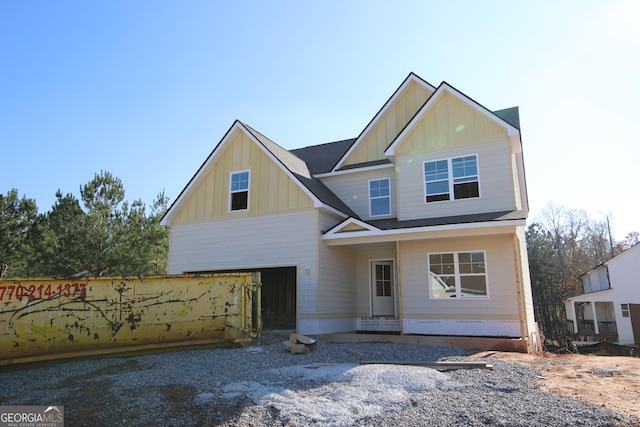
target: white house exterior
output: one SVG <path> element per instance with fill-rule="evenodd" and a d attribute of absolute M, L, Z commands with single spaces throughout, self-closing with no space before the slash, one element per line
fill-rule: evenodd
<path fill-rule="evenodd" d="M 170 228 L 169 274 L 250 270 L 262 271 L 262 313 L 265 327 L 288 327 L 310 335 L 356 331 L 383 331 L 403 334 L 505 337 L 529 341 L 535 330 L 525 239 L 525 225 L 528 209 L 517 107 L 492 112 L 444 82 L 436 88 L 411 72 L 357 138 L 291 150 L 283 148 L 242 122 L 236 120 L 172 205 L 160 223 Z"/>
<path fill-rule="evenodd" d="M 591 270 L 582 276 L 584 294 L 569 298 L 564 302 L 569 324 L 578 341 L 593 341 L 606 340 L 627 345 L 640 345 L 640 245 L 636 245 L 629 249 Z"/>

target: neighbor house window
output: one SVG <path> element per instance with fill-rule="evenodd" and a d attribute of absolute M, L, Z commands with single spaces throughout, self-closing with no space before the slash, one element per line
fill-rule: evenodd
<path fill-rule="evenodd" d="M 391 213 L 390 202 L 390 181 L 388 177 L 383 179 L 369 181 L 370 216 L 379 216 L 388 215 Z"/>
<path fill-rule="evenodd" d="M 249 178 L 249 171 L 243 171 L 239 172 L 235 172 L 231 174 L 230 185 L 230 211 L 244 210 L 248 209 Z"/>
<path fill-rule="evenodd" d="M 622 317 L 630 317 L 629 306 L 629 304 L 621 304 Z"/>
<path fill-rule="evenodd" d="M 472 155 L 468 156 L 460 157 L 424 162 L 425 195 L 427 203 L 446 200 L 454 200 L 479 197 L 479 190 L 478 167 L 477 155 Z"/>
<path fill-rule="evenodd" d="M 430 294 L 432 298 L 457 298 L 480 297 L 487 297 L 487 283 L 485 259 L 485 254 L 483 251 L 461 252 L 428 254 L 428 265 Z"/>

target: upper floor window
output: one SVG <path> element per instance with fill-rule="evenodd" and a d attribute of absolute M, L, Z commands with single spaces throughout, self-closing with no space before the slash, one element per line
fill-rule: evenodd
<path fill-rule="evenodd" d="M 468 156 L 460 157 L 424 162 L 425 195 L 427 203 L 431 202 L 447 200 L 453 200 L 479 197 L 479 187 L 477 155 L 472 155 Z"/>
<path fill-rule="evenodd" d="M 249 171 L 244 171 L 231 173 L 230 186 L 230 211 L 244 210 L 248 210 L 249 177 Z"/>
<path fill-rule="evenodd" d="M 485 259 L 485 253 L 481 251 L 475 251 L 473 252 L 442 253 L 428 254 L 428 263 L 430 294 L 432 298 L 456 298 L 479 297 L 487 297 L 487 283 Z"/>
<path fill-rule="evenodd" d="M 390 198 L 390 181 L 388 177 L 383 179 L 373 180 L 369 181 L 370 216 L 379 216 L 388 215 L 391 213 Z"/>

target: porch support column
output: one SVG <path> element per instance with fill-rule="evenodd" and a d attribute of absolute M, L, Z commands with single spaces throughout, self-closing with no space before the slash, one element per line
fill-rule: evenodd
<path fill-rule="evenodd" d="M 571 309 L 572 320 L 573 324 L 573 331 L 574 333 L 578 333 L 578 328 L 576 310 L 576 306 L 577 302 L 572 301 L 570 305 Z"/>
<path fill-rule="evenodd" d="M 594 330 L 595 334 L 599 334 L 599 329 L 597 316 L 596 303 L 595 301 L 591 301 L 590 303 L 592 310 L 594 322 Z"/>
<path fill-rule="evenodd" d="M 397 270 L 397 287 L 398 307 L 399 311 L 398 315 L 400 326 L 400 334 L 404 336 L 404 327 L 403 323 L 404 315 L 404 307 L 402 291 L 402 282 L 401 247 L 400 241 L 396 241 L 396 254 L 397 262 L 396 260 Z"/>
<path fill-rule="evenodd" d="M 520 332 L 521 339 L 526 340 L 529 351 L 531 353 L 531 338 L 529 335 L 528 326 L 526 320 L 527 315 L 526 308 L 526 303 L 523 290 L 524 280 L 522 269 L 520 268 L 521 260 L 520 242 L 515 231 L 512 235 L 514 262 L 514 266 L 516 274 L 516 289 L 518 305 L 518 309 Z"/>

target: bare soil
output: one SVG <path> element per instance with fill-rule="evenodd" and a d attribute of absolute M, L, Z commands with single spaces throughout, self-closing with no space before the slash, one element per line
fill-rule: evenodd
<path fill-rule="evenodd" d="M 488 351 L 475 354 L 473 357 L 502 359 L 533 367 L 540 372 L 538 384 L 541 390 L 566 396 L 599 405 L 603 405 L 613 411 L 623 415 L 636 417 L 640 427 L 640 357 L 567 354 L 555 354 L 544 352 L 539 355 L 508 352 Z"/>

